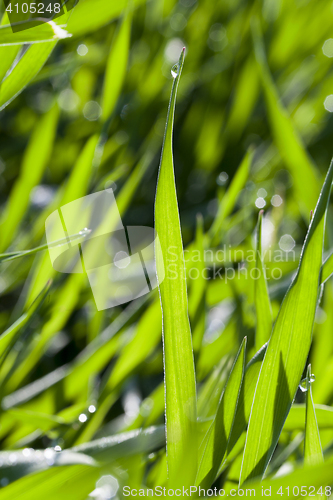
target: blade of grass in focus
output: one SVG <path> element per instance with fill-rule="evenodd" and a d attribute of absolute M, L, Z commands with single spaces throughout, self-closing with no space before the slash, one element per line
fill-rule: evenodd
<path fill-rule="evenodd" d="M 320 197 L 305 240 L 297 274 L 283 302 L 271 336 L 261 368 L 252 407 L 244 452 L 240 484 L 251 478 L 263 475 L 274 451 L 284 424 L 297 390 L 311 344 L 312 336 L 312 331 L 318 299 L 323 250 L 323 241 L 327 206 L 331 190 L 333 174 L 333 163 L 331 163 Z"/>
<path fill-rule="evenodd" d="M 172 68 L 174 78 L 169 106 L 157 186 L 155 205 L 155 226 L 160 245 L 155 246 L 156 260 L 163 320 L 164 362 L 166 416 L 167 456 L 169 481 L 170 487 L 183 486 L 187 487 L 194 484 L 197 468 L 197 435 L 196 386 L 191 334 L 189 322 L 184 257 L 176 191 L 173 161 L 172 140 L 176 95 L 185 55 L 185 48 L 181 54 L 178 64 Z M 170 270 L 168 260 L 170 247 L 178 255 L 175 264 L 176 279 L 171 279 Z M 181 477 L 178 470 L 182 470 Z"/>
<path fill-rule="evenodd" d="M 256 321 L 255 346 L 257 351 L 268 341 L 271 333 L 272 325 L 272 313 L 270 300 L 266 280 L 266 271 L 262 259 L 262 233 L 263 211 L 260 211 L 259 214 L 256 235 L 256 271 L 257 275 L 254 281 L 254 297 L 256 313 Z"/>
<path fill-rule="evenodd" d="M 318 465 L 323 462 L 323 455 L 315 409 L 312 396 L 311 384 L 313 380 L 313 377 L 311 373 L 311 365 L 309 365 L 307 370 L 306 381 L 306 415 L 305 432 L 304 455 L 305 464 L 311 466 Z"/>

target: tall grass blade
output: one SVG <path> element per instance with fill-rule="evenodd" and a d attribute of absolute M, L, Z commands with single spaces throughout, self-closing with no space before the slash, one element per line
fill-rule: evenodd
<path fill-rule="evenodd" d="M 185 53 L 183 49 L 177 66 L 173 70 L 175 76 L 172 89 L 168 113 L 158 180 L 155 204 L 155 222 L 157 234 L 160 242 L 161 251 L 156 247 L 156 259 L 163 320 L 164 360 L 166 407 L 166 420 L 167 454 L 169 481 L 171 487 L 194 484 L 197 466 L 196 422 L 197 418 L 196 407 L 196 389 L 191 334 L 188 315 L 188 306 L 183 248 L 175 183 L 172 146 L 172 137 L 177 88 L 183 66 Z M 176 273 L 177 279 L 171 279 L 173 276 L 168 265 L 169 251 L 171 247 L 177 258 L 173 269 Z M 182 469 L 182 478 L 178 473 Z M 165 280 L 160 281 L 165 274 Z"/>

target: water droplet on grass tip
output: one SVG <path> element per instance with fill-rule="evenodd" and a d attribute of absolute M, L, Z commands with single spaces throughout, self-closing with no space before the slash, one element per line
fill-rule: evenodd
<path fill-rule="evenodd" d="M 308 388 L 307 387 L 307 379 L 305 378 L 304 380 L 303 378 L 299 386 L 299 387 L 302 392 L 307 392 Z M 310 384 L 314 382 L 315 380 L 315 375 L 311 374 L 310 379 Z"/>
<path fill-rule="evenodd" d="M 179 64 L 177 63 L 172 67 L 171 72 L 171 74 L 173 78 L 176 78 L 178 76 L 179 70 Z"/>

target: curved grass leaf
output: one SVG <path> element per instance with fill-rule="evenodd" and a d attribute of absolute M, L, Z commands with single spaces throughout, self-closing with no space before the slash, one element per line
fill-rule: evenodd
<path fill-rule="evenodd" d="M 323 462 L 323 455 L 319 432 L 315 409 L 312 396 L 311 381 L 311 365 L 309 365 L 307 370 L 306 383 L 306 414 L 305 433 L 304 456 L 304 460 L 307 465 L 315 465 L 319 464 Z"/>
<path fill-rule="evenodd" d="M 174 115 L 177 89 L 184 61 L 185 54 L 183 49 L 177 66 L 174 70 L 176 75 L 174 79 L 168 113 L 158 180 L 155 204 L 155 225 L 160 244 L 160 251 L 156 244 L 156 259 L 163 320 L 164 363 L 166 402 L 166 425 L 168 470 L 170 486 L 181 485 L 193 485 L 197 467 L 196 410 L 196 389 L 191 334 L 189 322 L 184 256 L 176 192 L 173 161 L 172 140 Z M 176 280 L 168 264 L 169 250 L 171 246 L 177 257 L 173 270 L 176 274 Z M 183 477 L 178 474 L 181 468 Z"/>
<path fill-rule="evenodd" d="M 19 61 L 8 76 L 5 79 L 1 85 L 0 90 L 0 111 L 6 107 L 16 96 L 20 94 L 39 72 L 44 65 L 56 45 L 57 41 L 48 43 L 32 44 Z"/>
<path fill-rule="evenodd" d="M 262 259 L 262 229 L 263 211 L 260 211 L 258 221 L 256 236 L 256 270 L 257 274 L 254 286 L 254 297 L 256 313 L 256 333 L 255 342 L 257 352 L 269 339 L 272 328 L 272 313 L 270 300 L 266 281 L 265 270 Z"/>
<path fill-rule="evenodd" d="M 226 451 L 228 442 L 233 424 L 241 386 L 244 374 L 246 346 L 246 337 L 240 348 L 223 393 L 221 397 L 215 418 L 208 432 L 207 439 L 205 439 L 205 446 L 196 481 L 202 488 L 209 488 L 213 483 L 217 474 Z"/>
<path fill-rule="evenodd" d="M 298 387 L 310 348 L 312 337 L 312 331 L 318 299 L 322 261 L 324 231 L 326 214 L 333 176 L 333 163 L 331 163 L 320 197 L 305 240 L 298 270 L 295 278 L 283 302 L 271 336 L 261 368 L 251 411 L 243 459 L 240 483 L 256 476 L 262 476 L 272 456 Z"/>

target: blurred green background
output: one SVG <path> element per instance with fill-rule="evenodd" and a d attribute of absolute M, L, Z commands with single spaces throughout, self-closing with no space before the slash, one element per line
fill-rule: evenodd
<path fill-rule="evenodd" d="M 213 245 L 214 249 L 251 250 L 259 209 L 264 209 L 263 248 L 281 251 L 283 262 L 266 261 L 266 266 L 281 269 L 281 280 L 268 282 L 275 315 L 298 262 L 299 252 L 332 154 L 333 110 L 333 2 L 324 0 L 223 0 L 158 0 L 127 2 L 81 0 L 70 16 L 66 30 L 73 36 L 60 41 L 0 46 L 0 188 L 0 253 L 29 250 L 45 243 L 45 218 L 60 205 L 107 187 L 114 188 L 125 225 L 154 225 L 154 203 L 159 161 L 172 78 L 171 69 L 185 45 L 186 59 L 177 101 L 174 136 L 174 155 L 177 191 L 184 247 L 195 241 L 198 214 L 202 214 L 205 232 L 211 227 L 227 191 L 231 197 L 230 206 L 224 211 Z M 163 376 L 160 313 L 157 294 L 116 309 L 97 312 L 87 280 L 54 272 L 46 250 L 11 261 L 0 262 L 0 332 L 18 320 L 52 277 L 53 281 L 48 296 L 27 323 L 22 324 L 1 360 L 0 379 L 1 387 L 0 442 L 3 450 L 26 447 L 72 446 L 117 432 L 163 422 Z M 252 280 L 237 279 L 226 282 L 218 279 L 207 281 L 198 314 L 190 310 L 192 330 L 198 331 L 195 352 L 199 390 L 217 367 L 227 374 L 241 339 L 247 334 L 253 355 L 255 322 Z M 317 315 L 311 361 L 317 380 L 313 387 L 315 403 L 332 404 L 333 398 L 332 286 L 329 281 Z M 147 478 L 147 461 L 132 455 L 116 465 L 130 471 L 132 484 L 153 483 L 165 466 L 163 450 L 149 457 L 153 464 L 151 476 Z M 246 153 L 251 156 L 251 169 L 241 173 L 232 193 L 228 189 Z M 221 266 L 237 267 L 242 258 L 232 254 Z M 332 430 L 322 430 L 322 443 L 328 445 L 333 438 Z M 325 247 L 330 248 L 333 236 L 330 216 Z M 289 434 L 282 438 L 282 450 L 293 436 Z M 213 406 L 202 412 L 205 417 L 213 413 Z M 12 479 L 7 470 L 2 486 Z M 188 279 L 190 293 L 194 284 Z"/>

